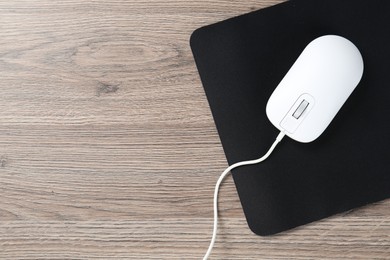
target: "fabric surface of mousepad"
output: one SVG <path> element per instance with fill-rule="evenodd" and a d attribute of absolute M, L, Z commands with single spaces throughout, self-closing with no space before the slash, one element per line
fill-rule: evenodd
<path fill-rule="evenodd" d="M 198 29 L 192 34 L 190 42 L 196 63 L 229 165 L 244 160 L 259 158 L 264 155 L 274 141 L 279 131 L 269 122 L 265 112 L 266 104 L 272 92 L 309 42 L 322 35 L 333 34 L 342 36 L 352 41 L 362 53 L 365 68 L 362 80 L 330 125 L 318 139 L 310 143 L 299 143 L 286 136 L 267 160 L 257 165 L 241 167 L 233 170 L 233 177 L 249 227 L 255 234 L 270 235 L 342 212 L 390 197 L 390 1 L 318 0 L 292 0 Z"/>

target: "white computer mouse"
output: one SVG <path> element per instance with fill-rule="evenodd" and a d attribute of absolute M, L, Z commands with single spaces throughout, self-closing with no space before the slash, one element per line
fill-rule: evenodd
<path fill-rule="evenodd" d="M 334 35 L 327 35 L 318 38 L 309 43 L 288 72 L 276 88 L 269 99 L 266 108 L 266 114 L 274 126 L 291 138 L 297 141 L 306 143 L 314 140 L 320 136 L 327 127 L 358 84 L 362 76 L 364 66 L 361 54 L 355 45 L 348 40 L 342 37 Z"/>

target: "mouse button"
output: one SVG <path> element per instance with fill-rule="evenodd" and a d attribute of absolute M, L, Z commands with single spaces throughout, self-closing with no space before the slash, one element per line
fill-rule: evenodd
<path fill-rule="evenodd" d="M 299 97 L 294 103 L 288 112 L 286 113 L 284 117 L 280 123 L 280 127 L 282 128 L 289 133 L 292 134 L 294 133 L 313 107 L 315 102 L 314 103 L 314 98 L 310 95 L 306 93 L 299 96 Z"/>
<path fill-rule="evenodd" d="M 293 134 L 296 130 L 298 126 L 298 124 L 297 120 L 289 116 L 286 116 L 282 121 L 280 124 L 281 128 L 291 134 Z"/>

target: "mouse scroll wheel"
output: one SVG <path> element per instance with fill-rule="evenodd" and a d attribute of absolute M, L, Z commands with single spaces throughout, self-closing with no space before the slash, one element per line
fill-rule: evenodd
<path fill-rule="evenodd" d="M 309 102 L 305 100 L 302 100 L 302 101 L 293 114 L 293 117 L 297 119 L 299 119 L 307 108 L 309 104 Z"/>

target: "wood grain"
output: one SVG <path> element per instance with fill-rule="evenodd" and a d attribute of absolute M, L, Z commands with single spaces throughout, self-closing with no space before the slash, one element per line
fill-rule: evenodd
<path fill-rule="evenodd" d="M 215 182 L 221 172 L 227 165 L 189 46 L 189 38 L 192 31 L 199 27 L 274 4 L 281 1 L 240 1 L 218 0 L 214 1 L 154 0 L 74 1 L 25 0 L 21 1 L 0 1 L 0 259 L 201 259 L 208 245 L 212 227 L 212 195 Z M 390 200 L 385 201 L 324 220 L 275 236 L 263 238 L 253 235 L 247 227 L 233 183 L 229 177 L 223 184 L 220 203 L 221 221 L 218 239 L 211 259 L 390 259 Z"/>

